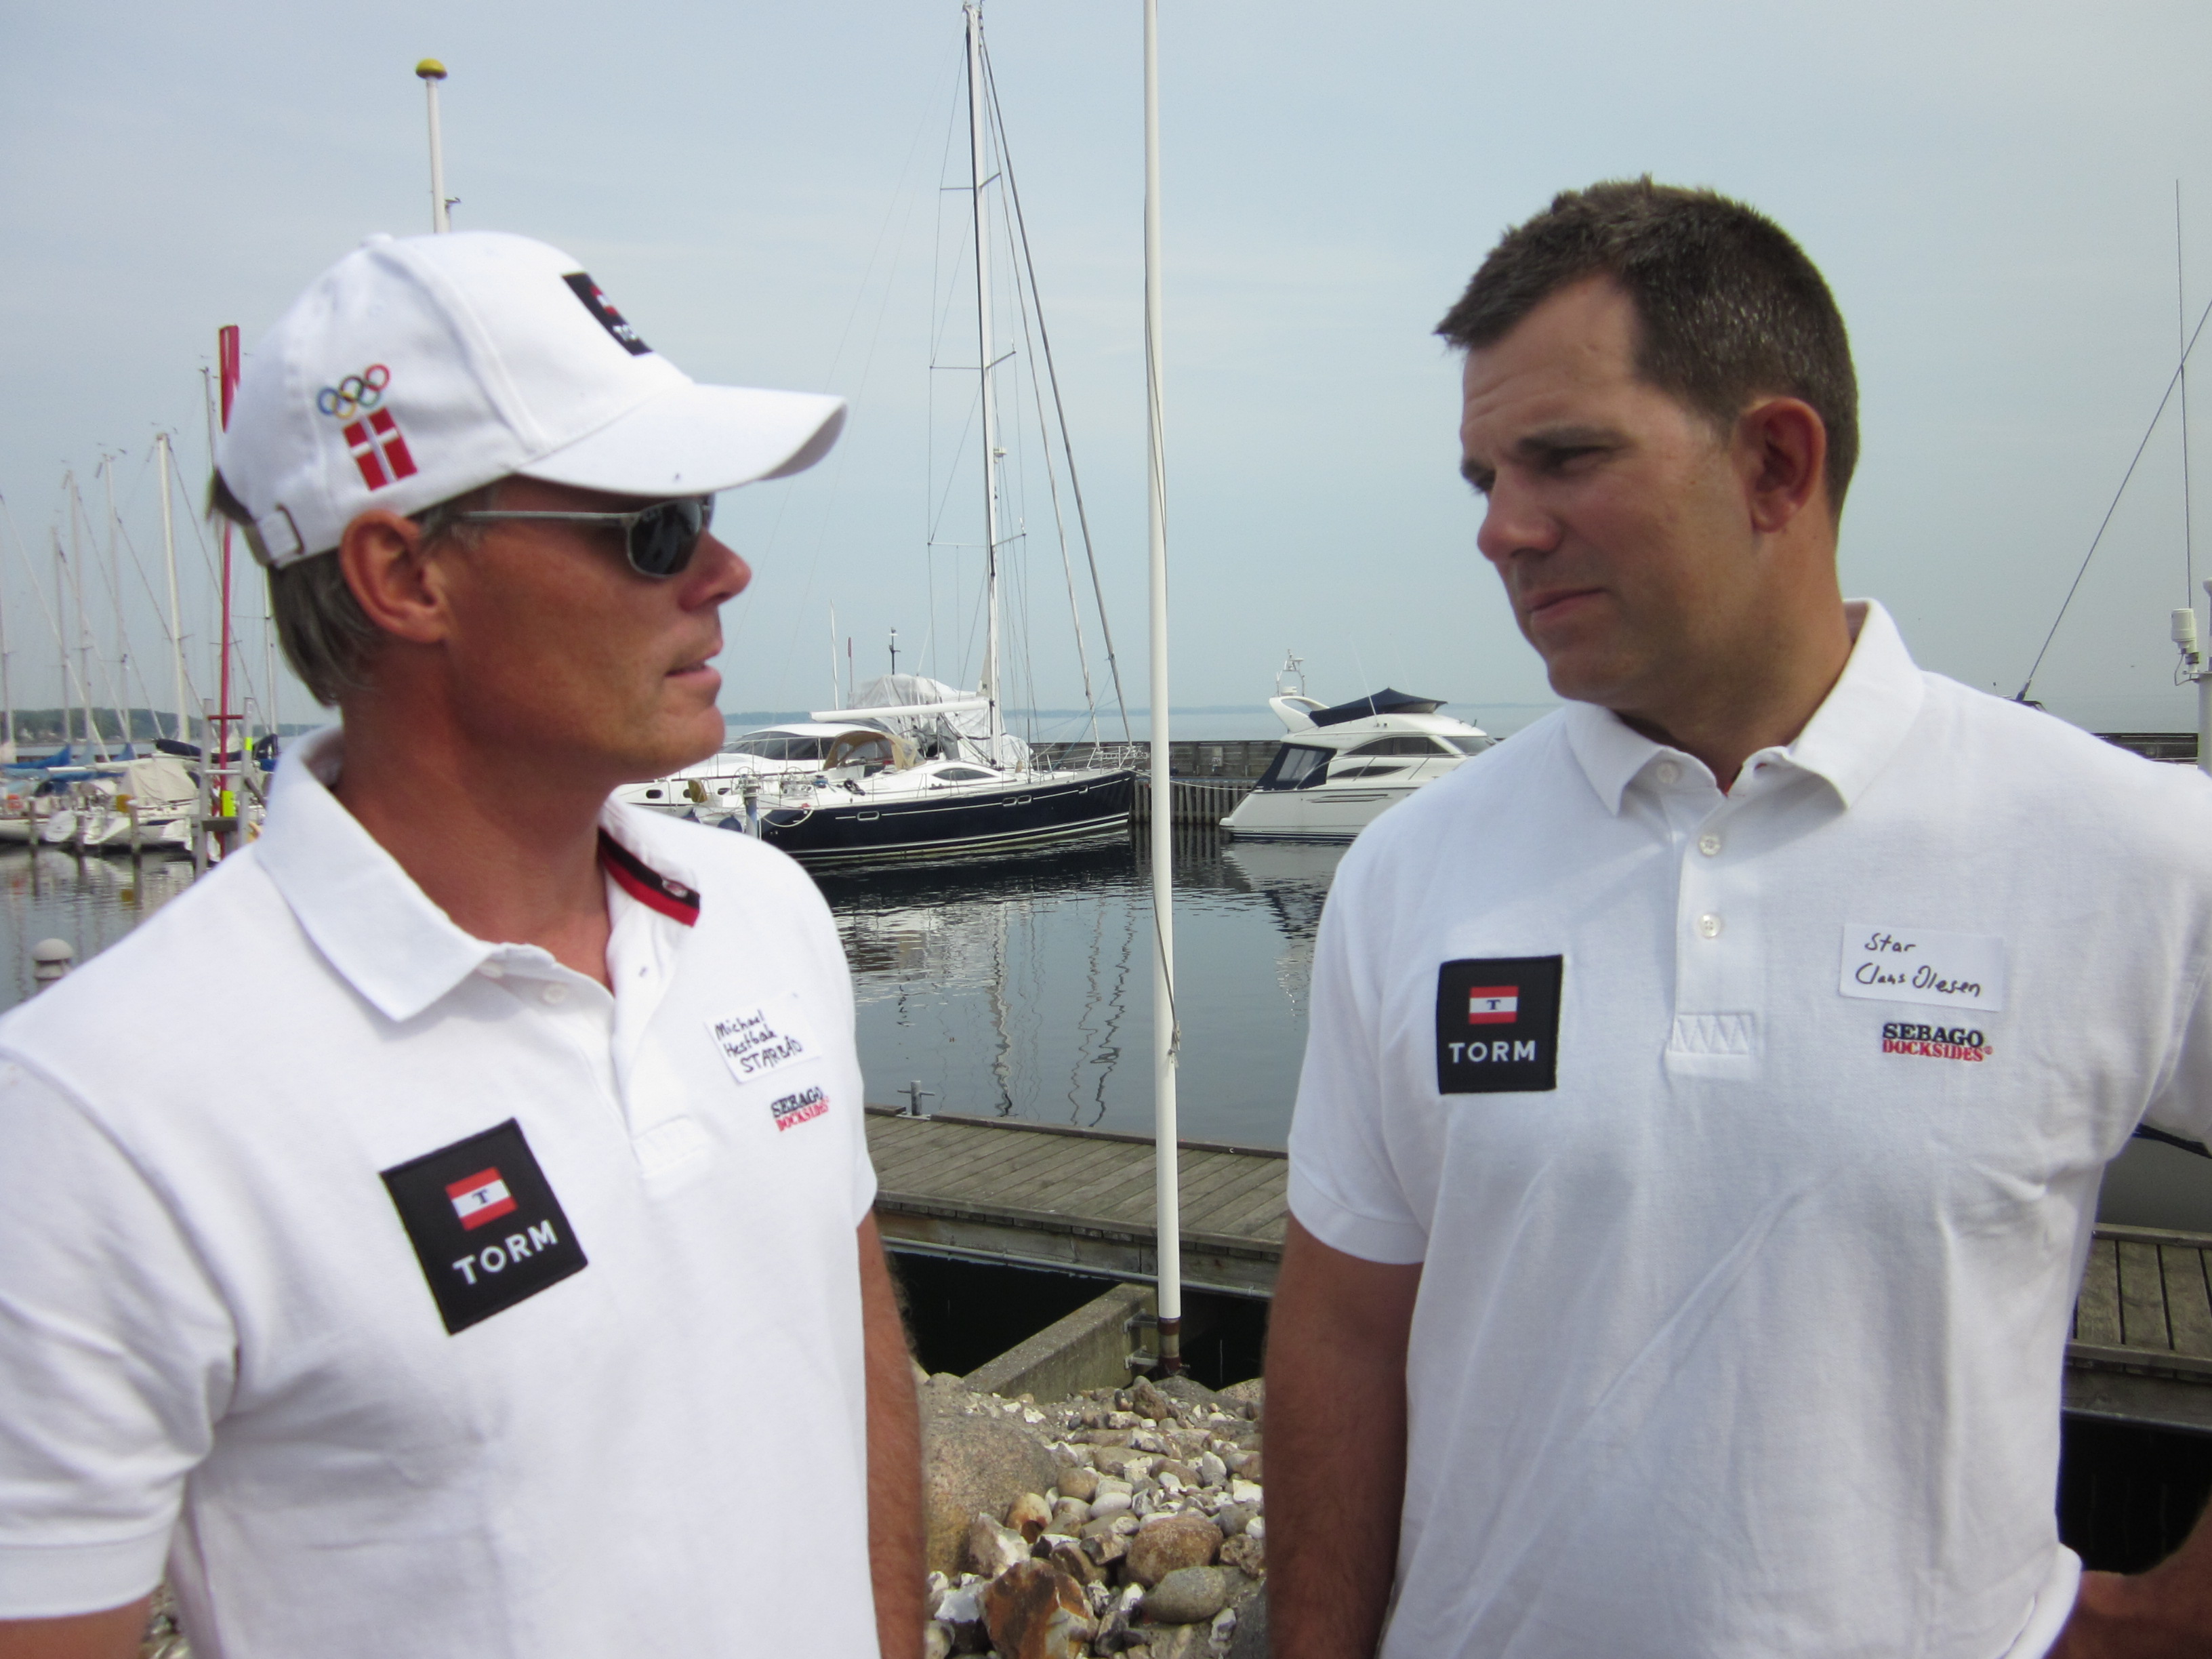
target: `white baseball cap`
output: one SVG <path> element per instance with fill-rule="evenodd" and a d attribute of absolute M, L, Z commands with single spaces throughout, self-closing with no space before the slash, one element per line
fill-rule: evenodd
<path fill-rule="evenodd" d="M 223 481 L 254 518 L 260 552 L 275 567 L 332 550 L 355 515 L 379 506 L 408 516 L 511 474 L 644 499 L 695 496 L 805 470 L 827 453 L 842 429 L 847 405 L 833 395 L 699 385 L 650 348 L 574 258 L 539 241 L 501 233 L 464 232 L 400 239 L 375 234 L 318 277 L 246 360 L 216 460 Z"/>

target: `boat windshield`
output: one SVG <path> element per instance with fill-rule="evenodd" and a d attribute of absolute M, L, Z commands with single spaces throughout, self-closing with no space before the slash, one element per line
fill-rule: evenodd
<path fill-rule="evenodd" d="M 1355 757 L 1427 757 L 1441 752 L 1455 752 L 1443 742 L 1421 734 L 1398 734 L 1376 738 L 1349 750 L 1348 755 Z"/>
<path fill-rule="evenodd" d="M 1444 735 L 1439 740 L 1453 746 L 1461 752 L 1468 755 L 1478 754 L 1493 744 L 1495 739 L 1482 734 Z"/>
<path fill-rule="evenodd" d="M 726 752 L 775 761 L 820 761 L 826 757 L 826 740 L 819 737 L 765 734 L 738 738 L 728 744 Z"/>
<path fill-rule="evenodd" d="M 1334 751 L 1329 748 L 1287 743 L 1281 744 L 1263 775 L 1255 782 L 1255 790 L 1293 790 L 1321 782 Z"/>

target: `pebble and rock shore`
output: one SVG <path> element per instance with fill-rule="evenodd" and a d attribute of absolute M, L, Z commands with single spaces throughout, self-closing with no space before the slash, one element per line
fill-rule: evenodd
<path fill-rule="evenodd" d="M 985 1654 L 994 1659 L 1265 1659 L 1265 1530 L 1261 1435 L 1262 1384 L 1256 1379 L 1216 1393 L 1185 1377 L 1094 1390 L 1049 1405 L 969 1391 L 960 1377 L 945 1374 L 921 1380 L 927 1581 L 925 1659 Z M 140 1659 L 191 1659 L 165 1589 L 158 1594 Z"/>
<path fill-rule="evenodd" d="M 929 1611 L 925 1659 L 988 1654 L 997 1659 L 1077 1659 L 1097 1654 L 1131 1659 L 1265 1659 L 1265 1529 L 1259 1380 L 1215 1392 L 1184 1377 L 1093 1391 L 1048 1405 L 969 1392 L 959 1378 L 942 1374 L 921 1384 Z"/>

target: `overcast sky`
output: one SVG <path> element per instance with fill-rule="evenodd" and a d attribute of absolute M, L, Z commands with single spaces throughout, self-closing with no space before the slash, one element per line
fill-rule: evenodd
<path fill-rule="evenodd" d="M 1565 186 L 1641 172 L 1730 191 L 1776 216 L 1826 270 L 1851 327 L 1863 393 L 1864 452 L 1843 528 L 1845 587 L 1887 602 L 1923 664 L 2008 695 L 2019 689 L 2158 404 L 2177 358 L 2176 179 L 2191 322 L 2212 295 L 2212 9 L 2202 5 L 1590 3 L 1570 7 L 1164 0 L 1163 37 L 1169 445 L 1176 702 L 1257 704 L 1290 647 L 1330 699 L 1388 681 L 1477 715 L 1548 695 L 1474 543 L 1479 510 L 1455 475 L 1456 362 L 1428 332 L 1496 235 Z M 927 543 L 973 541 L 975 489 L 956 453 L 973 392 L 974 342 L 951 265 L 964 198 L 940 193 L 960 86 L 960 10 L 947 0 L 711 5 L 75 5 L 15 0 L 0 22 L 6 293 L 0 487 L 51 605 L 48 539 L 74 467 L 105 548 L 95 469 L 110 452 L 125 526 L 159 588 L 159 511 L 145 459 L 156 427 L 173 428 L 196 491 L 205 462 L 200 377 L 219 324 L 240 323 L 250 346 L 305 283 L 368 231 L 428 228 L 420 56 L 444 58 L 447 179 L 457 225 L 534 234 L 574 252 L 652 343 L 699 379 L 836 391 L 854 400 L 849 437 L 813 475 L 725 496 L 723 523 L 758 575 L 731 611 L 724 702 L 733 710 L 822 706 L 831 690 L 830 605 L 865 676 L 884 665 L 887 630 L 971 680 L 975 556 Z M 988 0 L 988 37 L 1126 682 L 1139 691 L 1145 656 L 1139 13 L 1136 0 Z M 2179 405 L 2150 442 L 2037 681 L 2036 696 L 2087 725 L 2180 728 L 2194 723 L 2164 637 L 2187 580 Z M 1080 691 L 1049 497 L 1030 448 L 1018 448 L 1028 662 L 1042 702 L 1064 707 Z M 0 558 L 19 703 L 54 700 L 54 645 L 3 520 Z M 166 651 L 147 587 L 125 558 L 135 701 L 167 701 Z M 198 689 L 210 623 L 200 546 L 180 524 Z M 112 609 L 94 561 L 94 635 L 112 655 Z M 2212 430 L 2212 354 L 2191 417 Z M 2197 470 L 2197 516 L 2212 526 L 2212 471 Z"/>

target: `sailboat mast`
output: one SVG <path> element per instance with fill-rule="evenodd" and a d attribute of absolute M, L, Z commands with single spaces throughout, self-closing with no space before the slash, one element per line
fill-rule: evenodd
<path fill-rule="evenodd" d="M 1144 232 L 1150 617 L 1151 871 L 1156 939 L 1153 995 L 1158 1357 L 1163 1375 L 1180 1372 L 1181 1273 L 1177 1100 L 1179 1031 L 1176 1017 L 1173 939 L 1173 801 L 1170 761 L 1170 702 L 1163 410 L 1164 392 L 1157 18 L 1157 0 L 1145 0 L 1143 45 L 1145 179 Z"/>
<path fill-rule="evenodd" d="M 124 614 L 118 549 L 119 525 L 114 500 L 113 455 L 103 455 L 103 472 L 107 527 L 107 550 L 112 598 L 115 607 L 116 679 L 111 692 L 116 696 L 119 746 L 128 749 L 131 740 L 128 699 L 129 675 L 127 640 Z"/>
<path fill-rule="evenodd" d="M 988 218 L 985 197 L 985 133 L 981 7 L 977 0 L 963 5 L 968 52 L 974 230 L 976 269 L 977 319 L 986 532 L 985 560 L 987 625 L 985 659 L 980 688 L 987 706 L 989 733 L 994 739 L 1001 729 L 1000 659 L 998 440 L 994 375 Z"/>
<path fill-rule="evenodd" d="M 161 482 L 161 518 L 172 649 L 175 728 L 173 735 L 179 743 L 188 741 L 188 723 L 185 700 L 185 682 L 171 495 L 172 467 L 168 433 L 157 433 Z"/>

